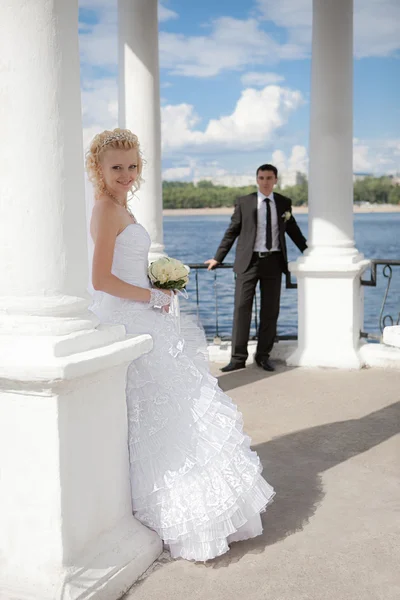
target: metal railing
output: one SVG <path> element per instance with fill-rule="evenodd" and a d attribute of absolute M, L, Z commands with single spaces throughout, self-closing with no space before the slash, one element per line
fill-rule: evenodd
<path fill-rule="evenodd" d="M 224 270 L 228 270 L 233 271 L 233 263 L 222 263 L 208 273 L 213 279 L 213 306 L 215 318 L 214 327 L 205 327 L 208 339 L 212 339 L 216 344 L 223 340 L 227 341 L 231 339 L 230 334 L 222 334 L 221 329 L 220 320 L 222 311 L 221 308 L 221 296 L 219 288 L 219 271 Z M 199 278 L 199 272 L 207 271 L 207 265 L 200 263 L 189 263 L 188 265 L 194 277 L 194 291 L 196 306 L 197 316 L 200 320 L 200 308 L 201 304 Z M 257 293 L 254 297 L 252 323 L 253 321 L 253 333 L 250 334 L 250 339 L 257 340 L 258 322 L 258 304 Z M 285 285 L 286 289 L 296 289 L 298 284 L 292 281 L 290 273 L 285 274 Z M 282 335 L 277 335 L 277 340 L 297 340 L 297 335 Z M 231 300 L 231 306 L 233 309 L 233 287 L 229 290 L 225 290 L 225 296 L 229 292 Z M 229 330 L 231 330 L 232 323 L 230 321 Z M 208 308 L 211 308 L 209 304 Z"/>
<path fill-rule="evenodd" d="M 383 292 L 383 299 L 381 305 L 378 319 L 379 329 L 379 333 L 375 332 L 367 332 L 361 331 L 361 337 L 373 340 L 380 340 L 385 326 L 400 325 L 400 282 L 398 285 L 398 291 L 396 292 L 396 298 L 391 298 L 389 294 L 390 292 L 393 280 L 393 267 L 400 267 L 400 260 L 390 259 L 371 259 L 370 274 L 370 279 L 361 279 L 361 285 L 369 287 L 379 288 L 379 273 L 387 280 Z M 378 267 L 382 267 L 381 271 Z"/>
<path fill-rule="evenodd" d="M 192 273 L 191 282 L 192 288 L 190 296 L 195 299 L 195 308 L 198 318 L 202 321 L 206 331 L 207 338 L 217 342 L 230 340 L 233 315 L 234 277 L 229 278 L 222 276 L 227 270 L 232 273 L 233 263 L 220 264 L 206 275 L 207 265 L 200 263 L 189 264 Z M 361 280 L 362 286 L 375 288 L 374 293 L 376 297 L 369 296 L 365 304 L 365 322 L 378 322 L 379 331 L 360 331 L 360 337 L 379 342 L 385 326 L 400 324 L 400 260 L 390 259 L 371 259 L 370 278 Z M 258 320 L 258 295 L 255 294 L 254 301 L 250 339 L 257 340 Z M 292 280 L 289 272 L 285 277 L 284 288 L 289 289 L 297 289 L 297 283 Z M 205 277 L 206 291 L 206 300 L 200 291 L 199 276 L 200 272 Z M 277 340 L 297 340 L 297 334 L 277 334 Z M 399 278 L 394 286 L 394 271 L 395 267 L 399 267 Z M 209 277 L 212 278 L 213 290 L 210 294 Z M 193 302 L 189 307 L 193 308 Z M 295 324 L 292 329 L 296 329 Z"/>

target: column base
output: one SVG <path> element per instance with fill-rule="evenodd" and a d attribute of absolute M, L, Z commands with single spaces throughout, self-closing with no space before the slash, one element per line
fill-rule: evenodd
<path fill-rule="evenodd" d="M 0 597 L 9 600 L 35 600 L 39 598 L 43 600 L 94 600 L 99 599 L 118 600 L 151 565 L 162 552 L 162 543 L 157 534 L 144 526 L 133 517 L 121 523 L 112 531 L 103 535 L 94 548 L 85 555 L 81 557 L 75 566 L 58 570 L 41 570 L 40 579 L 35 575 L 34 579 L 25 579 L 23 566 L 16 573 L 4 573 L 4 584 L 0 579 Z"/>
<path fill-rule="evenodd" d="M 0 329 L 1 335 L 56 336 L 61 336 L 79 332 L 93 330 L 99 323 L 98 318 L 88 309 L 90 302 L 87 298 L 64 295 L 44 296 L 13 296 L 0 297 Z"/>
<path fill-rule="evenodd" d="M 371 367 L 400 370 L 400 347 L 396 347 L 384 344 L 376 343 L 364 343 L 361 348 L 360 352 L 366 367 Z"/>
<path fill-rule="evenodd" d="M 299 326 L 297 350 L 287 360 L 287 364 L 293 366 L 316 367 L 327 367 L 357 369 L 363 367 L 364 361 L 360 353 L 360 333 L 363 320 L 363 291 L 360 281 L 361 275 L 370 263 L 360 254 L 348 256 L 329 256 L 325 254 L 319 256 L 315 254 L 311 256 L 304 255 L 296 262 L 289 265 L 290 271 L 296 276 L 298 283 L 298 320 Z"/>
<path fill-rule="evenodd" d="M 128 517 L 112 530 L 102 535 L 93 547 L 75 561 L 74 565 L 69 567 L 41 569 L 40 574 L 32 572 L 30 578 L 25 572 L 26 565 L 22 565 L 14 571 L 3 571 L 0 580 L 0 597 L 9 600 L 85 600 L 117 600 L 130 589 L 137 580 L 162 553 L 162 543 L 157 534 L 144 526 L 133 517 Z"/>
<path fill-rule="evenodd" d="M 388 326 L 384 328 L 382 339 L 383 343 L 388 346 L 394 347 L 400 349 L 400 325 L 395 326 Z"/>
<path fill-rule="evenodd" d="M 339 369 L 360 369 L 365 366 L 365 362 L 358 349 L 351 349 L 345 353 L 339 353 L 333 345 L 331 348 L 326 348 L 323 352 L 316 350 L 305 350 L 304 348 L 298 347 L 295 352 L 288 357 L 286 361 L 287 366 L 306 367 L 341 368 Z"/>
<path fill-rule="evenodd" d="M 152 349 L 152 340 L 150 335 L 132 336 L 126 336 L 124 326 L 109 326 L 103 325 L 90 331 L 83 331 L 63 336 L 32 336 L 24 335 L 18 336 L 0 335 L 0 379 L 11 381 L 28 382 L 63 380 L 72 380 L 78 377 L 93 374 L 105 368 L 133 360 Z"/>
<path fill-rule="evenodd" d="M 126 337 L 122 327 L 102 327 L 91 332 L 56 338 L 27 336 L 28 348 L 23 355 L 23 363 L 18 364 L 18 346 L 22 353 L 23 341 L 18 335 L 7 361 L 0 365 L 0 598 L 10 600 L 117 600 L 153 562 L 162 551 L 162 543 L 156 534 L 136 521 L 132 514 L 129 474 L 128 430 L 125 390 L 127 365 L 152 348 L 152 339 L 147 335 Z M 6 341 L 0 336 L 2 358 L 6 359 Z"/>

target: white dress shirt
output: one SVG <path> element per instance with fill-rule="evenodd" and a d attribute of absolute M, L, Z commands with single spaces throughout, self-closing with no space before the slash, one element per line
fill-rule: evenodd
<path fill-rule="evenodd" d="M 257 223 L 257 231 L 254 249 L 255 252 L 267 252 L 266 243 L 266 235 L 267 215 L 266 202 L 265 200 L 266 196 L 258 190 L 257 195 L 258 202 Z M 268 197 L 270 199 L 271 215 L 272 244 L 271 251 L 280 251 L 279 231 L 277 210 L 273 192 Z"/>

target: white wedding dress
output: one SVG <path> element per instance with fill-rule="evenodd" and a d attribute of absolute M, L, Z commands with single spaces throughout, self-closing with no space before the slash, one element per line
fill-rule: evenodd
<path fill-rule="evenodd" d="M 263 533 L 260 515 L 275 495 L 273 489 L 261 476 L 262 466 L 256 453 L 250 449 L 250 440 L 243 432 L 242 416 L 231 400 L 218 386 L 217 380 L 209 373 L 203 332 L 193 321 L 182 319 L 180 328 L 175 316 L 151 308 L 146 304 L 118 298 L 101 292 L 95 292 L 92 309 L 103 323 L 122 323 L 129 334 L 150 333 L 154 341 L 152 351 L 131 363 L 128 370 L 126 391 L 129 429 L 130 472 L 133 512 L 140 521 L 158 533 L 174 558 L 181 557 L 191 560 L 205 561 L 227 552 L 230 542 L 251 538 Z M 127 283 L 146 288 L 150 287 L 147 272 L 150 238 L 142 225 L 134 223 L 127 226 L 117 237 L 114 254 L 112 272 Z"/>

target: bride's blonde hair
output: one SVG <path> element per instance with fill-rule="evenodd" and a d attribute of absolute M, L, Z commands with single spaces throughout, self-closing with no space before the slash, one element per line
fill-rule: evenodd
<path fill-rule="evenodd" d="M 136 149 L 138 155 L 137 176 L 133 186 L 133 192 L 137 191 L 143 181 L 142 177 L 143 159 L 140 148 L 138 137 L 129 130 L 117 128 L 113 130 L 106 130 L 94 137 L 86 154 L 86 168 L 89 179 L 93 185 L 95 190 L 96 197 L 105 191 L 105 186 L 102 175 L 101 168 L 101 159 L 104 152 L 111 149 L 126 150 Z"/>

